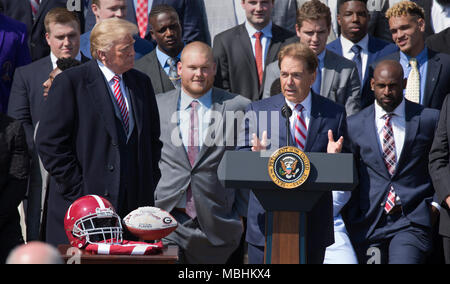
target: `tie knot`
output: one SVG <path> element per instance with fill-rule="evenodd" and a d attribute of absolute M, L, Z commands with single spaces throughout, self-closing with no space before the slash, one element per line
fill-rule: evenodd
<path fill-rule="evenodd" d="M 360 46 L 356 44 L 351 47 L 351 51 L 356 55 L 359 55 L 362 49 L 361 46 Z"/>
<path fill-rule="evenodd" d="M 297 104 L 295 107 L 295 108 L 298 112 L 302 112 L 304 108 L 302 104 Z"/>
<path fill-rule="evenodd" d="M 386 120 L 386 123 L 389 123 L 390 119 L 394 116 L 395 116 L 395 113 L 388 113 L 384 115 L 383 118 L 384 119 Z"/>
<path fill-rule="evenodd" d="M 178 62 L 178 58 L 174 57 L 176 58 L 169 57 L 167 60 L 167 64 L 170 66 L 173 66 L 177 64 Z"/>
<path fill-rule="evenodd" d="M 192 109 L 196 110 L 197 107 L 199 103 L 197 100 L 193 100 L 190 105 Z"/>
<path fill-rule="evenodd" d="M 412 68 L 417 68 L 417 59 L 415 58 L 410 58 L 409 63 Z"/>
<path fill-rule="evenodd" d="M 116 82 L 120 82 L 120 76 L 119 75 L 115 75 L 113 78 L 113 81 Z"/>
<path fill-rule="evenodd" d="M 263 33 L 260 31 L 259 31 L 254 34 L 254 35 L 257 40 L 261 40 L 260 39 Z"/>

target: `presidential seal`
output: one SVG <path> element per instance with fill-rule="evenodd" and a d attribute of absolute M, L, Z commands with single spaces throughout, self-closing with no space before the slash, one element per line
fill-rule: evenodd
<path fill-rule="evenodd" d="M 303 184 L 307 179 L 310 173 L 310 161 L 304 152 L 297 148 L 289 146 L 278 149 L 271 157 L 269 160 L 268 167 L 269 175 L 273 182 L 281 188 L 290 189 L 296 188 Z"/>

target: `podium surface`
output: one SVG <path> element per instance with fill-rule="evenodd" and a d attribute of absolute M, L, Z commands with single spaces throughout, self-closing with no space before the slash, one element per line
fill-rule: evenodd
<path fill-rule="evenodd" d="M 88 253 L 84 250 L 80 250 L 69 245 L 59 245 L 58 249 L 65 264 L 71 264 L 175 264 L 178 260 L 178 246 L 171 245 L 164 247 L 161 253 L 153 255 L 101 255 Z"/>

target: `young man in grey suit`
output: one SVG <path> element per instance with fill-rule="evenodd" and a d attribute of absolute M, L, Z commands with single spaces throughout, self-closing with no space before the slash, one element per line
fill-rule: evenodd
<path fill-rule="evenodd" d="M 200 42 L 194 42 L 184 48 L 178 68 L 181 79 L 181 89 L 158 95 L 157 101 L 160 112 L 161 138 L 163 145 L 160 167 L 162 176 L 155 193 L 155 205 L 169 212 L 177 219 L 179 225 L 176 231 L 165 238 L 164 242 L 177 244 L 180 248 L 180 262 L 190 264 L 205 263 L 224 264 L 238 246 L 243 232 L 241 217 L 246 215 L 247 205 L 247 197 L 239 191 L 223 187 L 218 180 L 217 169 L 225 151 L 235 148 L 237 136 L 237 127 L 240 123 L 239 112 L 243 112 L 250 101 L 244 98 L 213 87 L 216 66 L 210 47 Z"/>
<path fill-rule="evenodd" d="M 319 1 L 311 1 L 304 4 L 298 11 L 296 30 L 301 43 L 308 45 L 314 52 L 317 56 L 319 60 L 319 69 L 317 73 L 316 81 L 313 86 L 313 90 L 317 93 L 335 102 L 345 106 L 348 116 L 361 111 L 360 81 L 356 66 L 353 62 L 326 49 L 327 38 L 331 27 L 331 16 L 330 9 L 324 4 Z M 267 66 L 263 98 L 267 98 L 271 96 L 271 91 L 272 85 L 279 79 L 280 69 L 277 61 Z M 281 92 L 278 89 L 273 95 Z"/>
<path fill-rule="evenodd" d="M 167 5 L 161 5 L 153 8 L 149 16 L 149 19 L 151 27 L 150 31 L 152 38 L 156 41 L 157 46 L 153 51 L 137 61 L 135 67 L 138 70 L 148 75 L 152 83 L 155 94 L 164 93 L 172 90 L 179 86 L 179 78 L 177 72 L 176 65 L 180 58 L 181 52 L 184 48 L 184 44 L 182 40 L 182 30 L 178 15 L 175 9 Z"/>

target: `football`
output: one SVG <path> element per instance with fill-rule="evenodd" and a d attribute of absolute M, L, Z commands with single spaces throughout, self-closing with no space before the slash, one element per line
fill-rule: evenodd
<path fill-rule="evenodd" d="M 138 239 L 151 241 L 152 240 L 159 240 L 163 238 L 168 235 L 176 229 L 178 225 L 176 219 L 171 215 L 167 212 L 159 208 L 155 207 L 141 207 L 129 213 L 123 220 L 123 222 L 128 230 L 134 235 L 140 238 Z"/>

